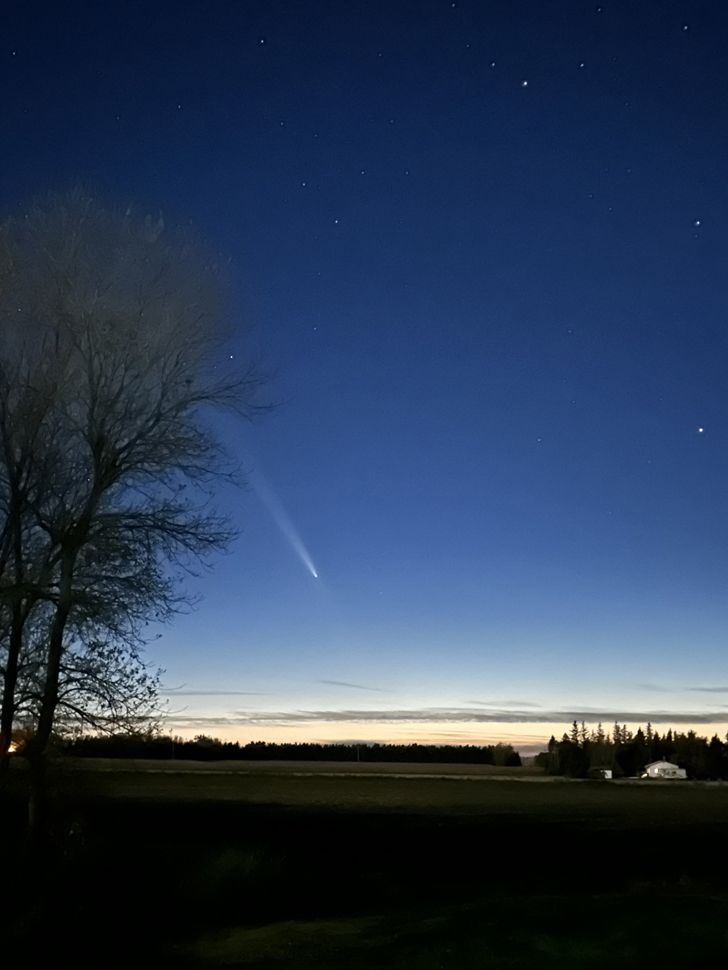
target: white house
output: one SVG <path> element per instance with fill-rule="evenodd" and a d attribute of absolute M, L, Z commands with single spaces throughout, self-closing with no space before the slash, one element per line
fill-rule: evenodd
<path fill-rule="evenodd" d="M 641 778 L 670 779 L 686 779 L 687 775 L 685 770 L 672 763 L 662 760 L 647 764 Z"/>

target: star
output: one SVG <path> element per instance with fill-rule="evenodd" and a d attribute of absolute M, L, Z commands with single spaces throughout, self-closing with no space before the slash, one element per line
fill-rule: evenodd
<path fill-rule="evenodd" d="M 697 428 L 697 433 L 699 434 L 703 434 L 705 430 L 704 427 L 701 426 Z"/>
<path fill-rule="evenodd" d="M 695 219 L 693 223 L 694 226 L 696 227 L 700 227 L 701 223 L 701 220 L 699 219 Z"/>
<path fill-rule="evenodd" d="M 521 87 L 525 89 L 528 85 L 528 80 L 523 80 L 521 83 Z"/>

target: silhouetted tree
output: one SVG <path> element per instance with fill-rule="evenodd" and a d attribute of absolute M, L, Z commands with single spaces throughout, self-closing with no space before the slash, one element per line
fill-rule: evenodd
<path fill-rule="evenodd" d="M 708 745 L 705 760 L 705 773 L 708 778 L 715 779 L 724 779 L 728 773 L 728 752 L 723 744 L 720 740 L 717 735 L 713 735 Z"/>
<path fill-rule="evenodd" d="M 573 741 L 574 731 L 563 736 L 559 743 L 552 737 L 543 758 L 538 760 L 550 774 L 560 774 L 576 777 L 584 777 L 594 769 L 611 768 L 615 777 L 640 775 L 648 763 L 655 760 L 668 760 L 687 770 L 689 778 L 704 779 L 728 779 L 728 736 L 725 743 L 715 736 L 709 741 L 692 731 L 682 734 L 670 730 L 662 737 L 651 728 L 647 733 L 640 728 L 633 735 L 624 726 L 614 725 L 614 735 L 616 742 L 598 728 L 585 740 Z"/>
<path fill-rule="evenodd" d="M 174 750 L 174 758 L 194 760 L 294 760 L 404 763 L 408 762 L 499 765 L 505 767 L 517 767 L 521 765 L 520 754 L 507 744 L 479 746 L 475 745 L 369 744 L 340 744 L 251 742 L 244 745 L 234 742 L 227 742 L 205 735 L 198 735 L 193 741 L 145 733 L 130 733 L 126 735 L 117 734 L 110 736 L 82 735 L 61 739 L 61 748 L 65 753 L 81 757 L 170 758 Z"/>
<path fill-rule="evenodd" d="M 41 806 L 47 745 L 61 711 L 97 728 L 130 724 L 153 713 L 156 684 L 140 660 L 146 622 L 167 619 L 187 602 L 177 589 L 182 575 L 228 544 L 234 532 L 209 506 L 209 487 L 226 472 L 222 451 L 202 418 L 208 408 L 233 407 L 250 414 L 257 383 L 250 372 L 240 377 L 224 370 L 218 277 L 214 267 L 186 237 L 165 231 L 162 222 L 109 211 L 81 191 L 34 206 L 0 228 L 0 331 L 0 504 L 6 516 L 0 534 L 0 605 L 4 628 L 2 757 L 20 700 L 33 718 L 35 733 L 26 751 L 32 763 L 32 807 Z"/>

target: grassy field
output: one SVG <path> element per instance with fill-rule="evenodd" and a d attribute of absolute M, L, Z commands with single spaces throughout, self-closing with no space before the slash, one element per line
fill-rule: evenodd
<path fill-rule="evenodd" d="M 68 769 L 86 771 L 143 772 L 229 774 L 362 774 L 369 775 L 416 774 L 454 776 L 473 776 L 511 778 L 546 778 L 541 768 L 525 767 L 508 768 L 486 764 L 436 764 L 416 762 L 408 763 L 393 763 L 294 761 L 279 760 L 271 761 L 211 761 L 93 758 L 66 759 L 64 763 Z"/>
<path fill-rule="evenodd" d="M 497 768 L 485 765 L 379 764 L 300 762 L 210 762 L 128 761 L 97 759 L 66 764 L 55 776 L 60 789 L 81 798 L 131 799 L 170 802 L 233 802 L 317 810 L 353 810 L 455 815 L 503 816 L 544 821 L 555 820 L 627 826 L 655 821 L 660 827 L 718 822 L 728 818 L 728 783 L 633 781 L 604 782 L 554 778 L 535 768 Z"/>
<path fill-rule="evenodd" d="M 720 965 L 728 955 L 728 880 L 724 871 L 728 838 L 728 786 L 691 784 L 622 784 L 542 780 L 531 770 L 472 771 L 472 766 L 307 764 L 97 762 L 66 765 L 56 772 L 57 850 L 43 877 L 41 891 L 20 840 L 3 848 L 3 871 L 14 871 L 15 898 L 35 901 L 14 916 L 12 936 L 27 962 L 29 946 L 38 959 L 70 953 L 76 966 L 112 962 L 170 966 L 371 970 L 510 967 L 583 968 Z M 11 799 L 5 806 L 8 828 L 22 825 L 22 803 Z"/>

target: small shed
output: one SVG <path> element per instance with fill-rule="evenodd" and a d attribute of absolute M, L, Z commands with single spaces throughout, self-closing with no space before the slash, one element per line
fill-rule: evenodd
<path fill-rule="evenodd" d="M 593 779 L 604 780 L 612 780 L 613 776 L 613 770 L 609 768 L 599 767 L 597 768 L 590 768 L 588 777 Z"/>
<path fill-rule="evenodd" d="M 662 760 L 646 765 L 642 778 L 668 779 L 685 780 L 687 776 L 685 769 L 681 768 L 675 764 Z"/>

